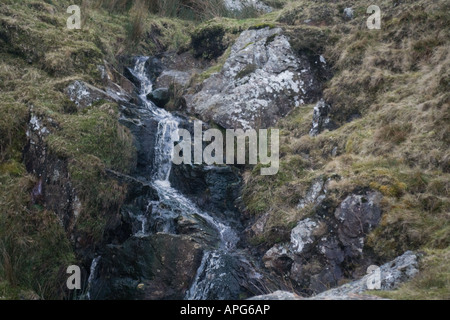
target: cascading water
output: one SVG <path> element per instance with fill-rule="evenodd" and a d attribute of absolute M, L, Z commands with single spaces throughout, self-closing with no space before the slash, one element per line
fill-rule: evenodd
<path fill-rule="evenodd" d="M 152 84 L 146 72 L 147 57 L 137 57 L 134 66 L 130 71 L 140 83 L 139 95 L 140 99 L 140 106 L 148 110 L 157 124 L 156 136 L 150 135 L 155 138 L 152 165 L 152 170 L 145 179 L 145 183 L 152 187 L 156 192 L 158 196 L 152 196 L 147 205 L 142 207 L 141 211 L 128 211 L 132 222 L 133 236 L 137 239 L 144 239 L 158 232 L 177 234 L 180 220 L 185 219 L 193 223 L 199 231 L 193 234 L 193 239 L 204 245 L 208 249 L 204 252 L 201 263 L 197 271 L 190 288 L 185 293 L 185 299 L 236 299 L 240 291 L 240 281 L 248 271 L 243 272 L 241 268 L 246 262 L 245 254 L 236 247 L 239 240 L 237 233 L 227 222 L 217 218 L 210 213 L 203 211 L 189 199 L 172 187 L 169 179 L 172 167 L 173 153 L 175 139 L 180 120 L 169 112 L 158 107 L 146 98 L 152 90 Z M 96 277 L 96 269 L 100 257 L 96 257 L 92 262 L 88 288 L 90 288 Z"/>
<path fill-rule="evenodd" d="M 100 259 L 98 255 L 91 263 L 87 297 L 89 300 L 93 294 L 101 296 L 108 290 L 101 287 L 114 288 L 109 279 L 118 278 L 120 283 L 128 285 L 130 281 L 141 281 L 139 276 L 133 275 L 129 277 L 116 273 L 118 269 L 127 270 L 127 264 L 120 264 L 129 258 L 125 254 L 121 259 L 117 258 L 122 250 L 133 250 L 157 238 L 159 233 L 187 235 L 204 250 L 202 259 L 190 287 L 184 294 L 184 299 L 237 299 L 243 288 L 248 289 L 248 284 L 252 285 L 254 279 L 259 279 L 252 264 L 246 259 L 247 253 L 237 248 L 239 238 L 236 231 L 231 227 L 235 221 L 235 217 L 218 217 L 213 213 L 202 210 L 191 200 L 173 187 L 170 182 L 174 145 L 177 139 L 177 129 L 182 120 L 148 100 L 147 95 L 152 92 L 153 86 L 146 71 L 147 57 L 137 57 L 133 68 L 129 70 L 139 82 L 139 103 L 135 107 L 152 121 L 145 123 L 146 127 L 143 134 L 139 136 L 140 142 L 148 142 L 151 157 L 145 156 L 142 164 L 152 167 L 151 171 L 144 169 L 145 175 L 135 177 L 150 193 L 145 192 L 131 208 L 123 207 L 126 228 L 131 226 L 132 236 L 121 245 L 112 244 L 102 251 L 101 268 L 97 267 Z M 141 267 L 129 270 L 140 275 Z M 205 170 L 215 170 L 215 167 L 204 167 Z M 116 292 L 114 296 L 120 296 L 122 292 Z M 111 272 L 116 277 L 108 277 Z M 148 138 L 152 141 L 142 140 Z M 136 284 L 130 284 L 132 288 Z M 118 263 L 119 267 L 114 266 Z"/>
<path fill-rule="evenodd" d="M 88 279 L 87 291 L 86 296 L 87 300 L 91 300 L 91 292 L 92 284 L 94 280 L 96 275 L 96 271 L 98 263 L 101 257 L 102 256 L 98 256 L 93 259 L 90 267 L 90 273 Z"/>
<path fill-rule="evenodd" d="M 153 187 L 157 190 L 160 200 L 151 202 L 152 212 L 149 224 L 153 226 L 153 232 L 173 232 L 173 221 L 180 215 L 198 215 L 216 230 L 219 237 L 219 245 L 217 249 L 205 252 L 202 261 L 192 285 L 186 294 L 185 299 L 209 299 L 211 289 L 216 292 L 214 298 L 222 298 L 217 295 L 218 287 L 227 285 L 225 280 L 221 279 L 227 272 L 216 272 L 226 267 L 229 256 L 235 249 L 239 239 L 235 231 L 229 226 L 201 210 L 188 199 L 170 185 L 169 178 L 171 169 L 174 143 L 173 138 L 179 123 L 171 113 L 157 107 L 147 100 L 146 96 L 152 89 L 152 84 L 146 75 L 145 68 L 146 58 L 139 57 L 132 72 L 141 82 L 140 96 L 143 103 L 154 113 L 158 120 L 158 127 L 155 146 L 154 168 L 151 180 Z"/>

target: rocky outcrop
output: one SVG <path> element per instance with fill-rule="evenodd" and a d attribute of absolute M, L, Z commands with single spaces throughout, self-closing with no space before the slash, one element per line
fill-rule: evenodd
<path fill-rule="evenodd" d="M 325 200 L 327 190 L 327 186 L 330 180 L 330 179 L 326 180 L 326 181 L 321 177 L 319 177 L 312 182 L 311 186 L 307 192 L 304 198 L 301 198 L 297 206 L 297 207 L 301 209 L 310 204 L 316 204 L 320 203 L 324 198 Z"/>
<path fill-rule="evenodd" d="M 393 290 L 399 287 L 399 285 L 412 279 L 418 272 L 418 256 L 409 250 L 402 255 L 391 261 L 382 265 L 378 270 L 376 266 L 368 269 L 374 271 L 357 280 L 313 296 L 308 298 L 301 297 L 293 293 L 285 291 L 277 291 L 270 294 L 252 297 L 250 300 L 377 300 L 381 298 L 364 293 L 369 290 Z M 374 283 L 378 281 L 380 287 L 374 287 Z"/>
<path fill-rule="evenodd" d="M 262 29 L 244 31 L 232 47 L 230 55 L 219 73 L 214 74 L 201 85 L 201 90 L 190 96 L 186 96 L 188 110 L 197 115 L 205 121 L 213 121 L 225 128 L 265 128 L 275 124 L 277 120 L 294 107 L 317 99 L 319 92 L 319 84 L 314 75 L 313 68 L 308 59 L 298 58 L 293 52 L 288 39 L 279 28 L 266 27 Z"/>
<path fill-rule="evenodd" d="M 243 10 L 248 7 L 253 8 L 262 12 L 271 12 L 272 8 L 261 1 L 257 0 L 224 0 L 224 4 L 227 9 L 231 11 L 239 12 Z"/>
<path fill-rule="evenodd" d="M 249 299 L 247 300 L 301 300 L 301 297 L 293 293 L 279 290 L 272 293 L 265 295 L 256 296 Z"/>
<path fill-rule="evenodd" d="M 24 150 L 24 161 L 28 172 L 37 177 L 37 181 L 32 193 L 32 201 L 36 204 L 42 205 L 56 214 L 65 230 L 70 234 L 73 230 L 76 219 L 81 209 L 81 204 L 72 185 L 69 173 L 67 160 L 59 157 L 57 155 L 50 152 L 45 141 L 52 131 L 57 129 L 57 123 L 52 119 L 48 117 L 43 117 L 35 113 L 31 107 L 31 114 L 26 133 L 28 140 L 27 144 Z"/>
<path fill-rule="evenodd" d="M 310 136 L 316 136 L 326 129 L 333 130 L 337 128 L 337 125 L 330 119 L 329 114 L 332 107 L 322 99 L 315 105 L 313 113 L 312 127 L 309 133 Z"/>
<path fill-rule="evenodd" d="M 299 289 L 306 294 L 312 294 L 320 292 L 337 285 L 340 279 L 357 277 L 358 273 L 364 272 L 363 268 L 367 266 L 370 260 L 364 253 L 364 241 L 367 234 L 377 226 L 381 217 L 381 211 L 379 203 L 381 199 L 381 193 L 369 191 L 362 194 L 353 194 L 344 199 L 333 214 L 324 209 L 324 204 L 317 207 L 315 216 L 299 221 L 296 227 L 292 229 L 290 236 L 290 242 L 277 244 L 265 253 L 263 260 L 266 267 L 284 276 L 288 276 Z M 355 264 L 361 267 L 355 269 Z"/>
<path fill-rule="evenodd" d="M 372 269 L 374 272 L 367 275 L 356 281 L 351 282 L 341 286 L 321 293 L 316 296 L 318 298 L 323 298 L 344 297 L 353 294 L 360 294 L 370 289 L 385 290 L 393 290 L 399 287 L 400 284 L 412 279 L 418 272 L 418 258 L 416 254 L 410 251 L 407 251 L 402 255 L 391 261 L 383 265 L 376 271 L 376 266 Z M 379 281 L 379 287 L 374 287 L 374 282 L 376 282 Z M 374 278 L 379 276 L 379 279 Z"/>
<path fill-rule="evenodd" d="M 124 103 L 131 102 L 136 103 L 138 99 L 136 93 L 136 88 L 132 82 L 119 73 L 118 73 L 116 69 L 109 64 L 105 62 L 105 65 L 98 66 L 105 89 L 100 89 L 81 80 L 77 80 L 68 85 L 64 91 L 71 101 L 73 101 L 79 110 L 85 109 L 86 108 L 101 100 L 105 100 L 120 103 Z"/>
<path fill-rule="evenodd" d="M 127 103 L 123 103 L 119 105 L 121 113 L 120 120 L 119 118 L 120 123 L 129 128 L 134 137 L 135 145 L 137 152 L 137 164 L 136 171 L 143 177 L 149 178 L 152 172 L 154 158 L 155 142 L 156 132 L 157 134 L 158 121 L 154 118 L 154 114 L 148 109 L 144 107 L 140 107 L 137 105 Z"/>

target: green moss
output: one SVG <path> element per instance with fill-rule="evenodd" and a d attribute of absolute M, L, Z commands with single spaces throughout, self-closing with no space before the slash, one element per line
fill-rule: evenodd
<path fill-rule="evenodd" d="M 194 51 L 194 55 L 198 58 L 199 57 L 209 60 L 217 58 L 223 54 L 227 47 L 226 46 L 223 39 L 225 34 L 225 30 L 222 26 L 218 25 L 207 25 L 199 28 L 195 30 L 191 36 L 191 43 Z"/>
<path fill-rule="evenodd" d="M 55 214 L 38 207 L 28 207 L 29 200 L 29 192 L 32 185 L 30 177 L 9 177 L 2 176 L 0 186 L 0 205 L 2 209 L 0 217 L 0 295 L 8 299 L 40 297 L 46 299 L 61 299 L 65 294 L 63 289 L 66 280 L 65 273 L 67 266 L 75 263 L 72 247 L 62 227 Z"/>
<path fill-rule="evenodd" d="M 257 67 L 257 65 L 253 64 L 249 64 L 236 74 L 235 79 L 238 80 L 243 78 L 249 75 L 255 71 L 256 71 Z"/>
<path fill-rule="evenodd" d="M 96 157 L 103 163 L 105 167 L 123 172 L 128 173 L 133 166 L 136 157 L 132 137 L 128 129 L 118 123 L 118 115 L 117 106 L 109 103 L 100 104 L 100 106 L 92 106 L 80 114 L 74 115 L 66 115 L 61 118 L 62 124 L 60 130 L 49 136 L 48 143 L 52 151 L 63 157 L 76 158 L 81 155 L 88 154 Z"/>
<path fill-rule="evenodd" d="M 258 23 L 260 24 L 256 24 L 249 27 L 248 30 L 257 30 L 267 28 L 272 29 L 276 27 L 276 25 L 272 23 Z"/>

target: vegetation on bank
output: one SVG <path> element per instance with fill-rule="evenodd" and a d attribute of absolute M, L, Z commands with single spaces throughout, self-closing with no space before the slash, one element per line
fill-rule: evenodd
<path fill-rule="evenodd" d="M 384 213 L 380 226 L 368 235 L 367 248 L 380 257 L 380 262 L 389 260 L 408 250 L 422 250 L 426 253 L 422 266 L 425 271 L 415 280 L 398 291 L 382 295 L 394 298 L 449 298 L 450 277 L 444 263 L 450 243 L 450 197 L 450 148 L 450 88 L 448 83 L 450 66 L 450 34 L 445 31 L 450 19 L 449 4 L 444 1 L 403 1 L 395 6 L 392 1 L 379 1 L 382 13 L 382 30 L 368 30 L 365 25 L 368 15 L 364 12 L 371 3 L 360 0 L 353 4 L 354 18 L 348 21 L 343 15 L 344 3 L 323 1 L 296 1 L 286 5 L 276 21 L 285 23 L 294 47 L 302 50 L 314 48 L 318 54 L 322 54 L 332 69 L 334 76 L 325 86 L 324 99 L 331 104 L 331 119 L 340 126 L 337 130 L 324 132 L 316 137 L 308 136 L 314 105 L 303 106 L 294 110 L 277 124 L 282 130 L 280 172 L 274 177 L 258 176 L 258 171 L 248 172 L 244 199 L 250 214 L 258 216 L 270 212 L 265 232 L 254 239 L 254 244 L 270 245 L 286 239 L 292 226 L 300 219 L 312 214 L 314 210 L 311 205 L 302 209 L 296 208 L 299 202 L 306 194 L 313 181 L 319 178 L 332 179 L 328 188 L 328 206 L 336 206 L 347 195 L 355 190 L 366 188 L 380 191 L 384 196 L 382 207 Z"/>
<path fill-rule="evenodd" d="M 449 298 L 450 279 L 448 267 L 450 190 L 449 118 L 450 88 L 449 5 L 445 0 L 433 1 L 379 1 L 383 19 L 381 30 L 366 30 L 366 9 L 372 2 L 363 0 L 352 2 L 266 0 L 276 11 L 263 15 L 250 8 L 239 15 L 225 11 L 218 1 L 151 0 L 83 1 L 31 1 L 5 0 L 0 8 L 0 182 L 0 299 L 63 298 L 67 294 L 64 290 L 65 268 L 76 261 L 73 247 L 55 214 L 43 207 L 32 203 L 30 194 L 37 178 L 27 173 L 21 157 L 27 140 L 25 133 L 31 110 L 44 119 L 52 119 L 52 132 L 47 141 L 49 152 L 66 160 L 83 208 L 77 228 L 92 241 L 101 241 L 111 208 L 119 207 L 127 190 L 105 174 L 106 168 L 127 173 L 132 169 L 135 155 L 130 133 L 117 122 L 118 112 L 116 105 L 102 101 L 81 112 L 74 112 L 74 107 L 62 91 L 72 80 L 81 80 L 102 88 L 98 67 L 105 60 L 118 66 L 122 56 L 133 54 L 151 55 L 169 50 L 180 52 L 193 50 L 191 40 L 202 39 L 211 32 L 219 32 L 221 45 L 220 52 L 199 51 L 198 57 L 212 60 L 212 68 L 193 77 L 191 85 L 199 83 L 221 68 L 230 52 L 229 48 L 240 32 L 249 28 L 281 26 L 289 36 L 294 50 L 323 55 L 335 75 L 325 86 L 324 98 L 332 105 L 331 118 L 340 126 L 337 130 L 324 132 L 316 137 L 309 137 L 313 105 L 299 106 L 277 125 L 282 130 L 280 172 L 274 177 L 260 176 L 258 166 L 245 172 L 244 202 L 250 215 L 270 214 L 264 234 L 252 240 L 252 244 L 269 246 L 284 239 L 298 220 L 312 214 L 312 207 L 296 208 L 314 179 L 333 178 L 328 188 L 330 205 L 337 205 L 346 195 L 359 188 L 377 189 L 384 195 L 382 223 L 368 237 L 367 246 L 383 260 L 391 259 L 409 249 L 424 251 L 420 276 L 397 291 L 381 294 L 390 298 Z M 73 3 L 81 5 L 83 29 L 66 30 L 67 7 Z M 354 8 L 354 19 L 346 20 L 342 10 L 348 5 Z"/>

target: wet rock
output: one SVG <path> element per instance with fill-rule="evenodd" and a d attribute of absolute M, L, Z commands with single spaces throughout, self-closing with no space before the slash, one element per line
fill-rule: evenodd
<path fill-rule="evenodd" d="M 157 81 L 156 80 L 161 74 L 165 68 L 160 58 L 155 57 L 151 57 L 146 61 L 145 66 L 146 70 L 150 80 L 153 82 Z"/>
<path fill-rule="evenodd" d="M 229 221 L 236 226 L 240 224 L 238 221 L 239 217 L 239 210 L 237 206 L 236 199 L 239 197 L 242 185 L 242 181 L 238 169 L 228 166 L 185 165 L 173 165 L 171 170 L 170 181 L 172 186 L 194 201 L 201 209 L 209 212 L 223 221 Z"/>
<path fill-rule="evenodd" d="M 292 108 L 299 105 L 316 99 L 319 85 L 308 59 L 299 59 L 293 52 L 287 37 L 283 34 L 280 28 L 267 28 L 244 31 L 232 47 L 230 55 L 220 72 L 213 75 L 202 83 L 201 90 L 190 96 L 186 96 L 186 100 L 188 109 L 206 121 L 212 120 L 225 128 L 250 128 L 258 126 L 264 128 L 272 125 Z"/>
<path fill-rule="evenodd" d="M 168 103 L 170 99 L 170 95 L 169 90 L 168 88 L 161 88 L 154 90 L 150 93 L 147 95 L 147 99 L 148 99 L 154 103 L 159 107 L 162 108 Z"/>
<path fill-rule="evenodd" d="M 150 178 L 153 168 L 156 135 L 158 127 L 158 121 L 152 112 L 146 108 L 137 106 L 137 105 L 126 103 L 121 103 L 119 109 L 121 112 L 120 123 L 129 128 L 134 137 L 134 142 L 137 152 L 137 165 L 136 170 L 142 177 Z"/>
<path fill-rule="evenodd" d="M 201 261 L 202 253 L 201 246 L 186 236 L 163 234 L 156 234 L 148 237 L 139 238 L 135 237 L 130 238 L 122 245 L 109 246 L 105 250 L 99 263 L 100 277 L 94 281 L 91 296 L 97 299 L 182 299 L 194 277 Z"/>
<path fill-rule="evenodd" d="M 113 99 L 116 101 L 129 101 L 137 104 L 138 99 L 137 92 L 137 88 L 135 84 L 128 79 L 122 74 L 117 71 L 113 66 L 105 61 L 103 65 L 98 66 L 106 93 Z"/>
<path fill-rule="evenodd" d="M 186 294 L 186 299 L 191 300 L 221 300 L 240 299 L 244 296 L 252 296 L 256 292 L 266 292 L 267 284 L 263 275 L 257 272 L 257 268 L 253 262 L 245 257 L 248 255 L 245 252 L 240 254 L 228 252 L 208 251 L 203 255 L 201 265 L 196 275 L 195 283 Z"/>

